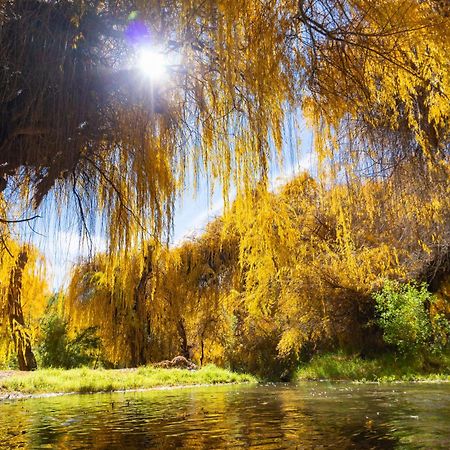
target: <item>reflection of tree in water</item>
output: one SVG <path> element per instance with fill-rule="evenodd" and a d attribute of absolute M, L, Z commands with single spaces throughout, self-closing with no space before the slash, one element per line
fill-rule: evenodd
<path fill-rule="evenodd" d="M 370 448 L 381 445 L 385 448 L 393 448 L 396 441 L 388 438 L 389 430 L 381 431 L 380 427 L 366 428 L 355 420 L 342 424 L 344 417 L 337 421 L 329 420 L 333 412 L 329 403 L 323 411 L 318 400 L 302 396 L 290 387 L 253 387 L 238 386 L 193 392 L 185 391 L 174 394 L 156 392 L 134 397 L 86 397 L 82 398 L 66 397 L 54 405 L 55 399 L 31 403 L 31 431 L 21 438 L 20 431 L 30 425 L 23 410 L 19 411 L 18 417 L 14 420 L 15 428 L 8 427 L 8 433 L 14 434 L 15 439 L 1 439 L 12 447 L 21 444 L 35 448 L 48 445 L 60 448 L 121 449 L 170 448 L 222 448 L 226 446 L 242 447 L 261 446 L 287 448 L 328 444 L 332 442 L 340 448 Z"/>
<path fill-rule="evenodd" d="M 259 387 L 255 390 L 247 391 L 243 390 L 239 395 L 227 395 L 227 404 L 226 415 L 223 420 L 222 426 L 227 429 L 228 437 L 228 445 L 248 447 L 257 445 L 263 448 L 304 448 L 310 448 L 316 445 L 328 445 L 332 444 L 338 448 L 346 448 L 351 446 L 351 442 L 348 436 L 335 426 L 335 422 L 330 420 L 330 414 L 321 414 L 317 409 L 317 401 L 299 395 L 299 391 L 290 385 L 279 386 Z"/>
<path fill-rule="evenodd" d="M 23 430 L 21 424 L 16 423 L 6 429 L 0 427 L 0 448 L 24 448 L 28 440 L 26 430 Z"/>
<path fill-rule="evenodd" d="M 329 400 L 325 397 L 321 398 L 322 394 L 328 394 L 320 389 L 311 393 L 310 387 L 294 390 L 290 386 L 285 389 L 281 389 L 277 394 L 280 420 L 279 427 L 283 435 L 281 442 L 285 448 L 313 448 L 317 447 L 340 448 L 354 448 L 356 443 L 354 442 L 355 430 L 360 431 L 360 424 L 356 422 L 356 418 L 345 416 L 340 408 L 345 407 L 341 402 L 336 402 L 334 395 Z M 357 448 L 373 448 L 373 435 L 367 435 L 368 439 L 366 443 L 362 437 L 360 443 L 368 446 L 357 445 Z M 383 433 L 377 433 L 379 444 L 386 437 Z M 313 398 L 312 393 L 320 398 Z M 386 442 L 392 442 L 387 437 Z M 364 428 L 364 432 L 369 431 Z M 382 448 L 392 448 L 388 446 Z"/>
<path fill-rule="evenodd" d="M 107 402 L 103 403 L 105 414 L 99 411 L 95 419 L 95 428 L 91 429 L 92 437 L 90 449 L 123 449 L 172 448 L 173 440 L 166 437 L 166 430 L 169 425 L 175 423 L 178 413 L 186 409 L 186 397 L 180 392 L 176 395 L 155 392 L 146 394 L 145 400 L 138 397 L 132 397 L 128 394 L 121 399 L 113 395 Z M 88 427 L 80 426 L 75 432 L 72 438 L 76 439 L 79 432 L 84 433 Z"/>
<path fill-rule="evenodd" d="M 20 406 L 13 403 L 6 405 L 0 405 L 0 416 L 7 418 L 7 424 L 1 423 L 0 430 L 0 449 L 15 448 L 40 448 L 41 446 L 56 445 L 60 443 L 63 439 L 65 432 L 61 429 L 57 420 L 53 415 L 49 415 L 47 411 L 34 410 L 34 408 L 28 410 L 29 404 L 25 403 Z"/>
<path fill-rule="evenodd" d="M 354 444 L 355 448 L 362 449 L 371 449 L 376 448 L 391 449 L 398 448 L 399 440 L 387 426 L 378 426 L 372 429 L 363 428 L 351 436 L 351 442 Z M 345 430 L 350 432 L 352 430 Z"/>

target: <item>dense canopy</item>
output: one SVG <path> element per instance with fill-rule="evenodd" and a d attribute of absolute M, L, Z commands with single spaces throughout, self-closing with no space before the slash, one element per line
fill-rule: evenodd
<path fill-rule="evenodd" d="M 315 130 L 316 146 L 322 161 L 358 164 L 372 175 L 391 168 L 408 155 L 420 156 L 424 166 L 428 160 L 438 164 L 448 156 L 449 69 L 446 53 L 449 43 L 447 3 L 411 0 L 365 1 L 330 0 L 312 1 L 253 1 L 219 0 L 197 1 L 1 0 L 0 5 L 0 176 L 4 198 L 21 206 L 12 213 L 30 215 L 52 189 L 63 204 L 72 196 L 84 224 L 89 227 L 99 214 L 106 222 L 114 247 L 129 244 L 138 231 L 168 228 L 173 196 L 183 185 L 186 173 L 202 173 L 221 181 L 225 195 L 231 182 L 247 189 L 265 177 L 274 147 L 281 151 L 288 134 L 286 116 L 298 117 L 299 108 Z M 169 60 L 167 78 L 157 81 L 146 79 L 136 68 L 136 57 L 143 45 L 156 49 Z"/>

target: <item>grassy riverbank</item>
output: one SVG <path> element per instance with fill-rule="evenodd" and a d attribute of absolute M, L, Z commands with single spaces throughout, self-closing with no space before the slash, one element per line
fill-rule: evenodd
<path fill-rule="evenodd" d="M 307 364 L 299 368 L 294 375 L 294 381 L 309 380 L 337 380 L 370 381 L 386 382 L 401 381 L 450 381 L 450 355 L 445 355 L 438 357 L 416 358 L 399 358 L 392 354 L 388 354 L 373 358 L 363 359 L 357 356 L 338 353 L 321 355 L 316 356 Z"/>
<path fill-rule="evenodd" d="M 26 394 L 59 393 L 77 392 L 78 393 L 115 391 L 119 390 L 146 389 L 161 387 L 180 386 L 203 384 L 254 382 L 258 381 L 251 375 L 235 373 L 209 364 L 197 371 L 192 371 L 180 369 L 167 369 L 148 367 L 143 367 L 135 369 L 115 370 L 90 369 L 86 368 L 66 370 L 62 369 L 46 369 L 25 373 L 19 373 L 0 380 L 0 396 L 12 392 Z"/>

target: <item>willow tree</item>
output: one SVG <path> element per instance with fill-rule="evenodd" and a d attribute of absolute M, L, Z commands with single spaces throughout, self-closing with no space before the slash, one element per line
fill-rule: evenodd
<path fill-rule="evenodd" d="M 105 220 L 114 247 L 127 244 L 143 229 L 159 231 L 168 224 L 174 192 L 183 181 L 186 169 L 193 166 L 195 171 L 205 168 L 206 172 L 221 180 L 226 190 L 233 174 L 246 184 L 266 170 L 269 153 L 268 136 L 273 133 L 279 146 L 283 116 L 283 104 L 292 102 L 296 75 L 290 56 L 284 50 L 283 32 L 260 39 L 264 30 L 270 31 L 279 11 L 255 4 L 244 13 L 238 4 L 198 2 L 32 1 L 0 2 L 1 120 L 0 140 L 1 156 L 1 179 L 4 195 L 19 197 L 23 211 L 40 205 L 52 189 L 61 202 L 71 195 L 86 226 L 99 211 Z M 144 78 L 136 68 L 135 57 L 142 47 L 151 45 L 170 59 L 172 55 L 179 63 L 170 65 L 167 79 L 159 83 Z M 262 28 L 247 31 L 245 24 L 251 23 L 255 17 Z M 240 58 L 240 43 L 247 41 L 245 60 Z"/>
<path fill-rule="evenodd" d="M 237 269 L 237 241 L 233 235 L 223 239 L 221 233 L 223 223 L 219 220 L 208 225 L 206 234 L 173 250 L 150 245 L 145 258 L 141 258 L 139 251 L 120 253 L 113 269 L 108 255 L 98 255 L 91 261 L 81 263 L 74 267 L 64 304 L 65 313 L 71 330 L 95 326 L 103 343 L 105 360 L 117 365 L 134 366 L 152 361 L 171 358 L 181 354 L 189 358 L 193 358 L 200 364 L 207 362 L 223 363 L 226 344 L 230 331 L 230 319 L 221 294 L 228 292 L 234 284 L 233 278 L 239 275 Z"/>
<path fill-rule="evenodd" d="M 149 334 L 147 305 L 149 300 L 149 291 L 143 288 L 141 281 L 148 283 L 148 275 L 143 264 L 143 260 L 137 252 L 130 252 L 126 254 L 121 253 L 112 265 L 109 256 L 102 254 L 97 255 L 92 259 L 74 267 L 70 283 L 64 303 L 64 314 L 69 323 L 69 329 L 71 333 L 90 327 L 96 327 L 105 349 L 104 359 L 116 365 L 136 366 L 148 361 L 148 355 L 146 346 Z"/>
<path fill-rule="evenodd" d="M 316 131 L 316 142 L 322 161 L 339 160 L 363 166 L 371 172 L 394 165 L 404 155 L 420 155 L 437 166 L 448 157 L 448 67 L 445 50 L 448 46 L 448 7 L 433 0 L 392 0 L 375 3 L 367 0 L 273 1 L 201 0 L 187 1 L 13 0 L 0 1 L 0 118 L 0 186 L 6 199 L 22 207 L 10 212 L 24 214 L 39 206 L 52 190 L 63 206 L 70 195 L 79 210 L 79 218 L 90 229 L 99 214 L 105 222 L 113 249 L 130 243 L 144 230 L 159 231 L 169 226 L 174 195 L 185 180 L 186 171 L 203 172 L 222 183 L 225 196 L 232 181 L 244 191 L 266 176 L 274 145 L 280 152 L 283 144 L 283 125 L 287 115 L 301 107 Z M 136 68 L 136 55 L 149 46 L 167 58 L 167 79 L 158 82 L 143 78 Z"/>
<path fill-rule="evenodd" d="M 21 245 L 10 238 L 6 243 L 9 252 L 2 252 L 0 258 L 0 364 L 7 364 L 12 358 L 16 359 L 20 370 L 32 370 L 36 368 L 36 360 L 32 348 L 39 333 L 39 321 L 45 310 L 49 292 L 45 279 L 44 260 L 33 247 Z"/>

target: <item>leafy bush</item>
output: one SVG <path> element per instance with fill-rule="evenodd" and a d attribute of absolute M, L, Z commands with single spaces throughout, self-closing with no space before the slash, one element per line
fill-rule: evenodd
<path fill-rule="evenodd" d="M 429 310 L 434 301 L 434 297 L 427 289 L 427 285 L 410 283 L 404 284 L 388 281 L 384 286 L 382 291 L 373 295 L 376 302 L 377 323 L 383 331 L 383 338 L 386 343 L 395 346 L 401 354 L 409 354 L 421 352 L 426 348 L 438 353 L 447 344 L 450 328 L 449 322 L 441 315 L 437 314 L 431 320 Z"/>
<path fill-rule="evenodd" d="M 71 339 L 68 335 L 68 331 L 67 322 L 59 316 L 55 314 L 51 314 L 42 322 L 42 338 L 38 348 L 38 353 L 42 367 L 58 367 L 67 369 L 92 364 L 98 357 L 101 345 L 100 338 L 96 335 L 97 331 L 96 327 L 90 327 L 80 331 Z"/>
<path fill-rule="evenodd" d="M 449 345 L 450 341 L 450 323 L 442 313 L 436 313 L 431 319 L 432 332 L 433 338 L 433 347 L 436 351 L 440 351 Z"/>

